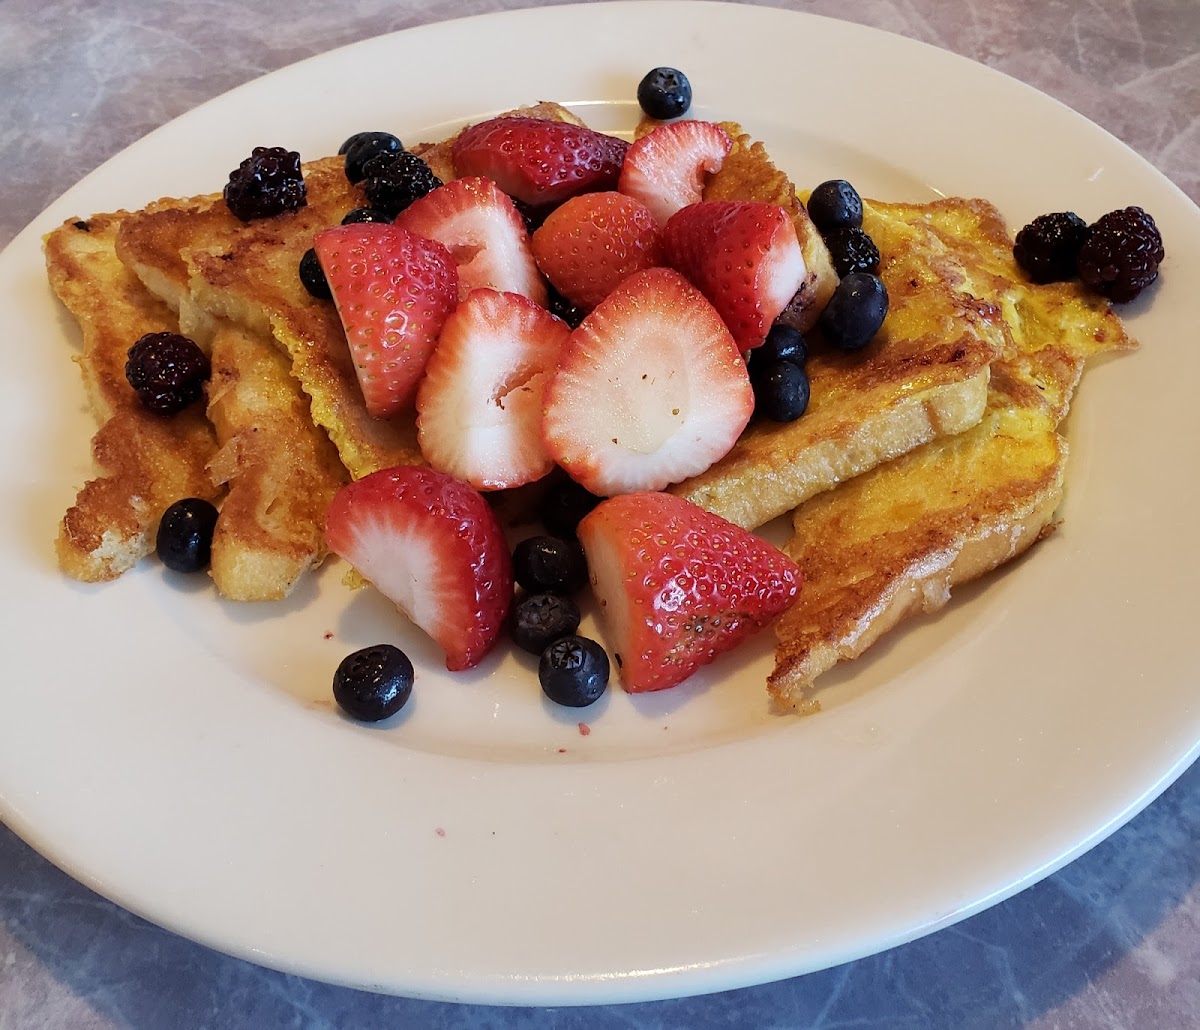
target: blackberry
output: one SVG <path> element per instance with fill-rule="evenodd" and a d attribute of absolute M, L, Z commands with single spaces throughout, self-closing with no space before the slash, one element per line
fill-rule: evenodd
<path fill-rule="evenodd" d="M 302 257 L 299 263 L 298 273 L 300 280 L 310 295 L 317 299 L 328 300 L 332 298 L 331 290 L 314 248 L 309 248 Z"/>
<path fill-rule="evenodd" d="M 808 213 L 814 225 L 822 235 L 837 229 L 861 227 L 863 215 L 863 203 L 857 191 L 848 181 L 839 179 L 822 182 L 811 193 L 807 206 Z"/>
<path fill-rule="evenodd" d="M 1076 277 L 1078 255 L 1088 233 L 1087 223 L 1074 212 L 1056 212 L 1038 216 L 1018 232 L 1013 249 L 1014 259 L 1034 283 L 1041 284 L 1070 280 Z"/>
<path fill-rule="evenodd" d="M 677 69 L 666 67 L 659 67 L 653 69 L 644 76 L 637 89 L 638 102 L 645 114 L 652 118 L 666 120 L 678 117 L 687 112 L 692 100 L 692 88 L 686 75 Z"/>
<path fill-rule="evenodd" d="M 1139 207 L 1129 207 L 1106 214 L 1091 225 L 1078 257 L 1078 274 L 1086 285 L 1116 302 L 1129 302 L 1157 278 L 1159 265 L 1164 257 L 1163 240 L 1152 217 Z"/>
<path fill-rule="evenodd" d="M 880 269 L 880 253 L 870 236 L 860 228 L 847 228 L 830 231 L 824 238 L 831 255 L 835 269 L 840 279 L 856 272 L 861 272 L 877 275 Z"/>
<path fill-rule="evenodd" d="M 421 158 L 407 151 L 402 150 L 396 153 L 383 153 L 371 158 L 364 166 L 363 188 L 370 206 L 394 218 L 416 200 L 442 185 L 441 181 Z"/>
<path fill-rule="evenodd" d="M 211 365 L 209 359 L 193 340 L 175 333 L 160 332 L 143 335 L 129 350 L 125 370 L 126 378 L 145 407 L 159 414 L 170 415 L 182 410 L 201 398 L 204 383 L 211 375 Z"/>
<path fill-rule="evenodd" d="M 244 222 L 272 216 L 304 207 L 307 203 L 306 190 L 298 153 L 279 147 L 268 148 L 256 147 L 249 158 L 243 161 L 236 170 L 230 173 L 229 181 L 224 189 L 224 199 L 231 213 Z"/>
<path fill-rule="evenodd" d="M 561 319 L 572 329 L 577 328 L 587 313 L 584 309 L 573 304 L 556 291 L 552 286 L 548 286 L 548 308 L 550 313 Z"/>

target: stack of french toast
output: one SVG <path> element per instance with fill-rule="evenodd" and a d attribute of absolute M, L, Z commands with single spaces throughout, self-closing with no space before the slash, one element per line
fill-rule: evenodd
<path fill-rule="evenodd" d="M 806 414 L 790 424 L 754 419 L 722 460 L 669 490 L 749 530 L 788 516 L 793 530 L 784 548 L 805 575 L 800 597 L 777 622 L 776 663 L 767 685 L 777 702 L 805 712 L 814 706 L 810 688 L 821 673 L 858 654 L 906 616 L 945 605 L 952 588 L 1015 557 L 1052 529 L 1063 490 L 1067 445 L 1058 431 L 1087 358 L 1135 346 L 1107 302 L 1074 283 L 1032 285 L 1014 262 L 1011 238 L 999 212 L 984 200 L 948 198 L 924 204 L 866 200 L 863 226 L 878 246 L 890 307 L 882 329 L 865 349 L 852 353 L 814 346 L 807 363 L 812 397 Z M 115 578 L 153 551 L 156 526 L 165 508 L 182 497 L 211 498 L 221 509 L 212 546 L 211 575 L 220 594 L 234 600 L 282 599 L 325 555 L 324 512 L 340 485 L 382 468 L 422 462 L 413 415 L 376 419 L 367 413 L 337 310 L 307 291 L 296 272 L 316 233 L 366 201 L 344 174 L 342 157 L 305 163 L 306 206 L 247 224 L 232 215 L 220 194 L 157 201 L 144 208 L 69 220 L 44 239 L 50 283 L 81 328 L 79 363 L 98 430 L 92 442 L 97 476 L 84 486 L 60 525 L 56 553 L 66 574 L 90 582 Z M 734 149 L 705 187 L 704 197 L 777 203 L 793 214 L 812 281 L 805 286 L 827 300 L 837 277 L 793 183 L 737 125 L 723 122 Z M 126 353 L 140 335 L 175 330 L 199 342 L 213 363 L 206 402 L 167 420 L 143 409 L 124 376 Z M 443 182 L 456 178 L 451 140 L 414 147 Z M 578 122 L 566 108 L 543 102 L 520 114 Z"/>

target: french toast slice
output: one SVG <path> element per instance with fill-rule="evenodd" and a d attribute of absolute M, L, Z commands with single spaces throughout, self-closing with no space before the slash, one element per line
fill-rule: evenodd
<path fill-rule="evenodd" d="M 986 407 L 990 365 L 1007 345 L 999 307 L 971 292 L 963 256 L 929 226 L 904 220 L 883 207 L 867 205 L 862 224 L 885 256 L 880 273 L 889 291 L 890 307 L 883 328 L 866 348 L 850 355 L 827 348 L 814 349 L 806 363 L 812 397 L 805 415 L 787 425 L 761 420 L 752 423 L 725 457 L 702 473 L 669 489 L 749 530 L 763 524 L 817 495 L 938 437 L 960 433 L 979 423 Z"/>
<path fill-rule="evenodd" d="M 1110 306 L 1075 284 L 1031 285 L 1017 268 L 1002 215 L 988 202 L 953 198 L 922 205 L 869 203 L 869 209 L 935 234 L 963 262 L 970 290 L 1002 312 L 1006 343 L 1002 355 L 992 364 L 987 411 L 978 427 L 931 442 L 799 506 L 793 516 L 793 535 L 784 548 L 805 572 L 805 587 L 796 603 L 776 624 L 777 648 L 768 690 L 778 702 L 804 711 L 816 706 L 809 694 L 814 679 L 840 662 L 855 657 L 909 615 L 938 610 L 950 600 L 952 587 L 979 577 L 1018 555 L 1054 528 L 1054 516 L 1062 495 L 1068 447 L 1056 428 L 1065 416 L 1086 361 L 1095 354 L 1136 347 Z"/>
<path fill-rule="evenodd" d="M 329 502 L 348 477 L 328 436 L 311 421 L 308 399 L 291 373 L 289 360 L 270 338 L 222 320 L 212 336 L 212 376 L 208 388 L 207 410 L 221 446 L 208 465 L 213 481 L 228 487 L 214 533 L 211 551 L 211 574 L 218 591 L 226 598 L 242 601 L 276 600 L 288 596 L 302 574 L 325 558 L 324 519 Z"/>
<path fill-rule="evenodd" d="M 124 369 L 129 348 L 145 333 L 179 330 L 175 316 L 168 306 L 151 295 L 116 256 L 115 241 L 126 211 L 68 221 L 44 237 L 49 282 L 57 296 L 80 326 L 83 347 L 75 359 L 81 371 L 90 408 L 100 427 L 90 444 L 97 477 L 86 483 L 60 523 L 55 547 L 61 569 L 73 578 L 90 583 L 115 579 L 154 549 L 154 534 L 163 511 L 178 499 L 189 497 L 216 498 L 221 490 L 210 479 L 205 467 L 216 451 L 216 438 L 199 404 L 167 418 L 144 408 L 126 379 Z"/>

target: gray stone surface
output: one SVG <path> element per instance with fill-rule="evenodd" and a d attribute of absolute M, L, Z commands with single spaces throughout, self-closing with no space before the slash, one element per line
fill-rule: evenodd
<path fill-rule="evenodd" d="M 1200 768 L 1193 767 L 1154 804 L 1111 838 L 1043 883 L 955 927 L 881 955 L 806 977 L 697 999 L 592 1009 L 492 1009 L 379 997 L 279 974 L 207 950 L 142 921 L 90 893 L 0 826 L 0 1030 L 301 1027 L 554 1028 L 760 1027 L 765 1028 L 998 1028 L 1139 1030 L 1200 1027 Z M 1 0 L 0 13 L 0 246 L 75 180 L 149 130 L 244 80 L 337 45 L 424 22 L 517 6 L 500 0 L 362 0 L 340 5 L 323 0 L 210 0 L 204 3 L 127 0 Z M 960 0 L 788 0 L 778 5 L 851 19 L 937 44 L 1003 70 L 1066 102 L 1122 138 L 1200 202 L 1200 5 L 1193 0 Z"/>

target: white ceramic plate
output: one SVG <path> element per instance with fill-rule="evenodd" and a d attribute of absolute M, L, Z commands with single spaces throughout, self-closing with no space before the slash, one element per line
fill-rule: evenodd
<path fill-rule="evenodd" d="M 1100 129 L 1027 87 L 939 50 L 853 25 L 742 5 L 633 3 L 524 11 L 422 28 L 332 52 L 253 82 L 164 127 L 99 169 L 48 210 L 0 258 L 5 374 L 0 384 L 6 639 L 0 695 L 0 816 L 38 849 L 94 889 L 162 925 L 253 961 L 337 982 L 430 998 L 557 1004 L 647 999 L 756 983 L 853 959 L 947 925 L 1035 881 L 1101 839 L 1158 794 L 1193 758 L 1200 735 L 1192 587 L 1200 576 L 1195 459 L 1200 212 L 1158 173 Z M 617 691 L 582 714 L 542 702 L 531 664 L 504 651 L 472 674 L 448 678 L 436 652 L 371 592 L 345 593 L 334 566 L 285 604 L 244 607 L 218 603 L 209 587 L 166 574 L 151 561 L 114 584 L 84 588 L 57 573 L 51 546 L 55 524 L 87 473 L 89 422 L 71 355 L 76 333 L 45 285 L 38 236 L 67 217 L 216 189 L 253 144 L 285 145 L 317 157 L 360 128 L 391 127 L 409 142 L 539 97 L 566 101 L 606 131 L 633 127 L 635 83 L 650 66 L 682 66 L 696 86 L 695 117 L 739 119 L 803 185 L 843 175 L 874 196 L 920 200 L 942 193 L 986 195 L 1018 226 L 1039 212 L 1071 208 L 1089 217 L 1136 202 L 1157 216 L 1169 254 L 1158 289 L 1126 313 L 1143 350 L 1089 371 L 1069 423 L 1072 464 L 1062 532 L 936 618 L 915 621 L 865 659 L 827 677 L 823 714 L 805 721 L 771 715 L 763 688 L 770 635 L 671 692 L 634 700 Z M 351 648 L 399 638 L 420 668 L 414 701 L 392 725 L 367 729 L 339 717 L 328 700 L 332 669 Z"/>

